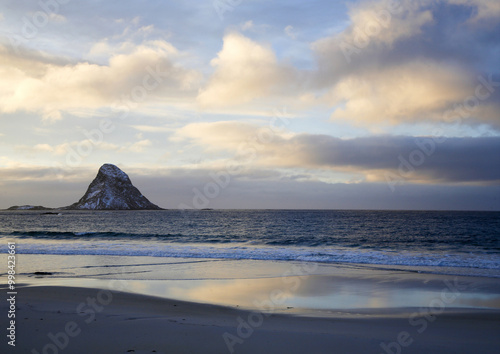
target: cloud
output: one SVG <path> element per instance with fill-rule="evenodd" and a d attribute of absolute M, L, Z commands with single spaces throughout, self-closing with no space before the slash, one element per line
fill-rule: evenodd
<path fill-rule="evenodd" d="M 259 127 L 253 124 L 241 122 L 220 121 L 218 122 L 206 122 L 189 124 L 180 129 L 176 133 L 176 137 L 180 138 L 193 140 L 196 144 L 201 145 L 210 150 L 229 150 L 237 148 L 241 143 L 243 141 L 250 140 L 254 137 L 256 137 Z"/>
<path fill-rule="evenodd" d="M 450 123 L 443 118 L 475 96 L 481 78 L 494 77 L 495 85 L 500 73 L 494 59 L 500 47 L 500 37 L 493 34 L 494 28 L 500 29 L 500 18 L 496 12 L 496 3 L 488 1 L 449 0 L 438 4 L 432 0 L 408 1 L 379 0 L 356 2 L 349 10 L 350 23 L 344 30 L 310 44 L 318 67 L 311 70 L 299 70 L 279 60 L 271 47 L 255 41 L 235 32 L 226 34 L 222 49 L 211 63 L 215 71 L 196 99 L 203 109 L 221 109 L 266 107 L 266 103 L 286 104 L 296 110 L 308 109 L 320 106 L 332 108 L 331 118 L 359 126 L 395 126 L 401 124 L 429 122 Z M 469 125 L 487 124 L 500 129 L 500 94 L 496 85 L 486 98 L 473 103 L 474 107 L 461 117 L 461 123 Z M 470 21 L 487 13 L 492 26 L 470 26 Z M 285 28 L 285 34 L 294 37 L 293 26 L 289 25 Z"/>
<path fill-rule="evenodd" d="M 192 89 L 199 77 L 197 72 L 183 68 L 174 62 L 180 53 L 166 41 L 149 41 L 135 47 L 130 53 L 112 55 L 107 65 L 101 65 L 88 62 L 67 63 L 63 64 L 39 60 L 36 55 L 22 58 L 5 47 L 0 47 L 0 62 L 4 63 L 0 69 L 2 80 L 0 84 L 0 112 L 32 111 L 41 113 L 48 120 L 56 120 L 62 117 L 61 112 L 77 112 L 81 109 L 96 109 L 102 107 L 111 107 L 127 105 L 131 109 L 141 104 L 161 99 L 170 100 L 182 96 L 184 91 Z"/>
<path fill-rule="evenodd" d="M 54 13 L 50 13 L 49 17 L 50 21 L 51 21 L 59 23 L 66 23 L 67 21 L 66 17 L 62 16 L 64 15 Z"/>
<path fill-rule="evenodd" d="M 33 150 L 43 152 L 50 152 L 59 155 L 65 154 L 66 152 L 67 145 L 66 144 L 62 144 L 55 146 L 54 147 L 48 144 L 38 144 L 33 147 Z"/>
<path fill-rule="evenodd" d="M 141 132 L 154 133 L 160 133 L 171 132 L 175 129 L 168 127 L 164 126 L 150 125 L 131 125 L 132 128 Z"/>
<path fill-rule="evenodd" d="M 359 124 L 375 124 L 379 123 L 388 124 L 396 124 L 402 121 L 411 122 L 418 122 L 424 120 L 444 121 L 443 115 L 446 110 L 452 108 L 455 103 L 462 101 L 474 94 L 475 89 L 473 85 L 475 79 L 471 77 L 459 67 L 455 67 L 451 65 L 444 67 L 433 62 L 424 62 L 416 61 L 404 65 L 388 67 L 376 72 L 365 73 L 364 75 L 351 75 L 344 78 L 337 83 L 331 92 L 329 103 L 336 106 L 331 118 L 350 121 Z M 485 87 L 483 92 L 488 93 Z"/>
<path fill-rule="evenodd" d="M 128 149 L 129 150 L 133 152 L 143 152 L 145 149 L 146 148 L 152 145 L 152 143 L 151 141 L 147 139 L 143 139 L 131 145 Z"/>
<path fill-rule="evenodd" d="M 244 31 L 251 29 L 254 27 L 254 24 L 252 20 L 248 20 L 250 21 L 247 21 L 241 25 L 241 30 Z"/>
<path fill-rule="evenodd" d="M 408 1 L 401 1 L 383 0 L 379 1 L 364 2 L 352 6 L 349 14 L 351 19 L 351 25 L 342 35 L 342 40 L 347 42 L 354 43 L 358 40 L 365 40 L 367 36 L 372 40 L 378 43 L 390 46 L 398 40 L 406 38 L 410 38 L 422 32 L 422 27 L 433 20 L 432 12 L 424 9 L 417 4 L 429 3 L 429 1 L 421 1 L 417 3 Z"/>
<path fill-rule="evenodd" d="M 466 138 L 443 138 L 396 136 L 379 136 L 349 139 L 341 139 L 326 135 L 277 133 L 265 128 L 250 124 L 237 122 L 217 122 L 215 123 L 198 123 L 189 125 L 180 130 L 178 134 L 209 151 L 224 151 L 232 154 L 233 159 L 252 168 L 312 169 L 334 171 L 364 176 L 364 181 L 384 182 L 389 178 L 397 178 L 399 182 L 430 183 L 500 183 L 500 137 Z"/>
<path fill-rule="evenodd" d="M 82 178 L 87 178 L 86 174 L 90 175 L 90 171 L 86 171 L 85 168 L 74 168 L 70 169 L 55 165 L 51 166 L 39 166 L 31 164 L 25 164 L 14 161 L 5 161 L 8 163 L 2 163 L 0 170 L 0 179 L 7 181 L 52 181 L 50 180 L 57 181 L 59 176 L 63 174 L 68 181 L 74 181 L 79 180 Z"/>
<path fill-rule="evenodd" d="M 500 147 L 500 137 L 470 138 L 444 138 L 392 136 L 378 136 L 365 138 L 345 139 L 340 139 L 327 136 L 319 136 L 302 134 L 291 141 L 302 153 L 297 160 L 297 164 L 302 163 L 311 166 L 326 166 L 334 168 L 345 168 L 365 174 L 370 181 L 385 181 L 388 172 L 398 175 L 402 182 L 431 183 L 498 183 L 500 179 L 500 157 L 497 152 Z"/>
<path fill-rule="evenodd" d="M 312 44 L 312 48 L 317 58 L 320 70 L 319 74 L 320 82 L 326 84 L 337 81 L 341 77 L 363 69 L 370 70 L 383 64 L 386 57 L 391 53 L 399 49 L 395 46 L 399 41 L 414 40 L 422 33 L 422 26 L 430 24 L 433 20 L 433 15 L 428 9 L 424 10 L 420 4 L 428 1 L 417 2 L 380 0 L 378 1 L 364 1 L 351 6 L 349 13 L 350 25 L 343 31 L 332 36 L 320 39 Z"/>
<path fill-rule="evenodd" d="M 211 65 L 215 68 L 215 72 L 210 78 L 207 86 L 203 88 L 198 96 L 198 101 L 201 106 L 207 108 L 232 106 L 250 102 L 261 97 L 269 97 L 287 91 L 287 85 L 293 85 L 295 72 L 291 66 L 279 62 L 271 48 L 260 44 L 236 32 L 231 32 L 224 37 L 223 47 L 216 58 L 211 61 Z"/>
<path fill-rule="evenodd" d="M 488 20 L 500 17 L 500 3 L 496 0 L 448 0 L 452 4 L 462 5 L 475 9 L 475 14 L 468 20 L 473 23 L 477 23 L 482 20 Z"/>
<path fill-rule="evenodd" d="M 60 156 L 65 155 L 72 146 L 76 146 L 79 142 L 74 142 L 70 143 L 64 143 L 60 144 L 52 145 L 45 143 L 32 145 L 18 145 L 14 148 L 19 152 L 21 152 L 30 155 L 36 155 L 41 154 L 48 153 L 54 156 Z"/>
<path fill-rule="evenodd" d="M 79 157 L 84 159 L 89 155 L 98 151 L 103 152 L 113 152 L 118 154 L 143 153 L 154 144 L 148 139 L 141 138 L 137 141 L 118 144 L 102 141 L 97 141 L 89 139 L 71 141 L 53 145 L 46 143 L 31 145 L 18 145 L 14 147 L 17 152 L 29 157 L 38 158 L 42 158 L 47 155 L 51 157 L 53 161 L 59 160 L 66 164 L 70 161 L 73 161 Z M 69 166 L 75 166 L 73 164 Z"/>
<path fill-rule="evenodd" d="M 496 83 L 500 74 L 494 60 L 500 47 L 500 36 L 494 34 L 500 27 L 500 14 L 497 10 L 498 1 L 454 0 L 439 3 L 429 0 L 396 2 L 387 0 L 357 2 L 350 10 L 350 24 L 345 30 L 315 42 L 311 45 L 319 66 L 309 92 L 303 94 L 302 99 L 310 104 L 326 104 L 335 108 L 331 118 L 362 124 L 392 124 L 441 121 L 448 110 L 464 105 L 464 101 L 476 95 L 476 88 L 481 82 L 479 78 L 494 77 Z M 467 117 L 467 124 L 487 123 L 499 127 L 500 123 L 498 112 L 500 105 L 500 96 L 496 85 L 486 99 L 480 99 Z M 470 26 L 469 24 L 483 17 L 489 19 L 490 26 Z"/>

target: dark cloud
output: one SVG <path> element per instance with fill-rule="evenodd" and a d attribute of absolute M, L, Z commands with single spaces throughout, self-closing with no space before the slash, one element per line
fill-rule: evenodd
<path fill-rule="evenodd" d="M 296 151 L 302 151 L 300 162 L 306 164 L 317 167 L 348 168 L 353 171 L 366 172 L 373 170 L 380 170 L 398 174 L 405 180 L 426 180 L 434 182 L 486 182 L 491 183 L 500 181 L 500 137 L 456 138 L 446 138 L 391 136 L 379 136 L 350 139 L 346 140 L 324 135 L 313 135 L 301 134 L 287 143 L 296 147 Z"/>

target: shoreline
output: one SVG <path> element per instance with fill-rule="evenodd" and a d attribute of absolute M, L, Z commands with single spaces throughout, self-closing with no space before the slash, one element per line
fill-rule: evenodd
<path fill-rule="evenodd" d="M 185 243 L 166 243 L 153 240 L 127 240 L 122 243 L 120 240 L 88 239 L 77 237 L 74 239 L 51 240 L 31 238 L 26 239 L 4 238 L 5 242 L 16 242 L 22 246 L 16 256 L 28 259 L 32 257 L 71 257 L 71 263 L 76 259 L 90 258 L 137 259 L 152 259 L 151 263 L 159 263 L 170 260 L 198 262 L 203 261 L 228 261 L 283 262 L 288 263 L 295 262 L 314 263 L 328 266 L 359 267 L 434 274 L 500 278 L 500 270 L 497 256 L 490 254 L 468 258 L 465 254 L 444 255 L 437 252 L 429 256 L 422 255 L 422 251 L 401 253 L 388 250 L 355 250 L 345 249 L 341 247 L 326 249 L 327 256 L 314 255 L 317 249 L 305 247 L 270 247 L 259 245 L 248 245 L 244 243 L 225 244 Z M 453 259 L 442 264 L 443 257 Z M 475 261 L 480 262 L 479 266 L 475 265 Z"/>
<path fill-rule="evenodd" d="M 370 311 L 363 313 L 322 317 L 299 316 L 276 313 L 266 313 L 214 305 L 182 301 L 96 288 L 83 288 L 60 286 L 35 286 L 18 288 L 16 335 L 16 347 L 7 347 L 4 339 L 2 352 L 13 353 L 49 352 L 53 349 L 74 353 L 242 353 L 270 352 L 275 353 L 330 353 L 333 349 L 340 353 L 395 353 L 397 348 L 405 353 L 465 353 L 470 352 L 495 353 L 499 346 L 500 310 L 462 309 L 451 308 L 420 313 L 413 308 L 400 309 L 396 311 Z"/>
<path fill-rule="evenodd" d="M 120 282 L 127 285 L 120 290 L 136 294 L 253 310 L 259 309 L 259 303 L 268 302 L 277 297 L 280 301 L 273 301 L 276 312 L 312 315 L 343 311 L 356 311 L 360 309 L 427 307 L 434 301 L 441 301 L 444 307 L 500 309 L 500 282 L 497 278 L 470 276 L 445 275 L 389 268 L 359 266 L 350 264 L 323 264 L 303 262 L 210 259 L 200 260 L 174 258 L 136 257 L 110 257 L 96 256 L 76 257 L 72 256 L 22 255 L 18 256 L 17 283 L 23 283 L 27 286 L 60 286 L 113 289 L 113 283 Z M 5 273 L 0 279 L 6 279 Z"/>

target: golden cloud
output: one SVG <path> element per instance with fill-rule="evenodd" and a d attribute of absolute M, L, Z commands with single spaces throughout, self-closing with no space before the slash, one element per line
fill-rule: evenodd
<path fill-rule="evenodd" d="M 146 102 L 177 97 L 181 95 L 183 90 L 188 90 L 196 86 L 199 76 L 197 72 L 183 68 L 175 63 L 177 52 L 169 43 L 162 41 L 150 41 L 135 47 L 133 51 L 125 54 L 117 54 L 110 56 L 107 66 L 88 62 L 68 63 L 62 64 L 43 59 L 40 55 L 22 58 L 0 46 L 0 74 L 2 78 L 0 85 L 0 112 L 8 113 L 23 110 L 39 112 L 48 120 L 56 120 L 61 118 L 61 111 L 70 111 L 75 114 L 80 110 L 96 109 L 103 106 L 128 105 L 133 108 Z"/>
<path fill-rule="evenodd" d="M 372 123 L 397 124 L 401 122 L 417 122 L 424 119 L 444 122 L 443 113 L 454 103 L 462 101 L 474 92 L 473 82 L 467 73 L 451 65 L 442 65 L 432 62 L 415 61 L 410 63 L 394 67 L 390 67 L 374 72 L 359 75 L 353 74 L 339 81 L 330 92 L 329 96 L 330 104 L 338 106 L 330 117 L 335 120 L 346 120 L 359 124 Z"/>

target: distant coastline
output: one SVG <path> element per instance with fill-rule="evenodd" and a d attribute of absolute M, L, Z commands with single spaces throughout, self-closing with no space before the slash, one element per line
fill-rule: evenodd
<path fill-rule="evenodd" d="M 15 205 L 17 206 L 12 206 L 4 210 L 7 210 L 48 210 L 56 210 L 59 208 L 50 208 L 42 206 L 24 205 L 19 206 Z"/>

